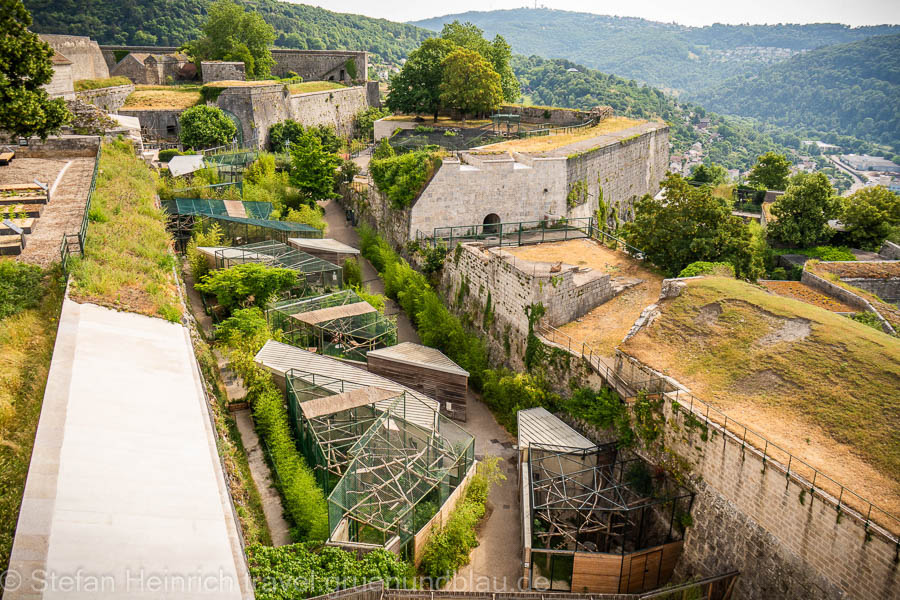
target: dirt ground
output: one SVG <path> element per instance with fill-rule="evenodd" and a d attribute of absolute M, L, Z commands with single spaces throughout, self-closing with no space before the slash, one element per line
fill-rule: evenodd
<path fill-rule="evenodd" d="M 820 292 L 801 282 L 795 281 L 766 281 L 760 283 L 766 288 L 773 293 L 777 295 L 795 299 L 835 312 L 841 312 L 850 313 L 857 312 L 856 309 Z"/>
<path fill-rule="evenodd" d="M 94 158 L 72 158 L 48 159 L 17 158 L 8 165 L 0 167 L 0 183 L 31 183 L 36 179 L 51 186 L 51 201 L 45 207 L 40 217 L 35 223 L 33 233 L 26 235 L 26 246 L 18 260 L 45 267 L 60 260 L 60 244 L 64 233 L 77 233 L 82 221 L 94 166 Z"/>
<path fill-rule="evenodd" d="M 626 254 L 608 248 L 594 241 L 581 239 L 562 242 L 548 243 L 506 249 L 512 254 L 521 258 L 534 261 L 561 262 L 577 266 L 587 266 L 602 273 L 608 273 L 613 278 L 640 278 L 643 282 L 624 291 L 611 300 L 594 309 L 579 320 L 568 323 L 559 329 L 574 339 L 588 344 L 605 355 L 612 356 L 616 346 L 620 343 L 644 308 L 658 300 L 663 278 Z"/>

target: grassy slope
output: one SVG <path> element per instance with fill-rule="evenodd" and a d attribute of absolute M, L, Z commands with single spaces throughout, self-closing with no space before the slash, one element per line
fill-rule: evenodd
<path fill-rule="evenodd" d="M 40 308 L 24 311 L 0 321 L 0 574 L 7 568 L 24 488 L 55 340 L 63 290 L 58 272 L 52 271 L 45 281 L 46 291 Z"/>
<path fill-rule="evenodd" d="M 136 157 L 129 143 L 116 142 L 104 145 L 96 187 L 91 200 L 91 222 L 88 228 L 84 259 L 74 258 L 71 266 L 72 284 L 70 292 L 73 299 L 151 316 L 159 316 L 177 322 L 182 313 L 172 270 L 174 259 L 169 251 L 172 240 L 167 230 L 165 213 L 154 205 L 156 177 L 146 165 Z"/>
<path fill-rule="evenodd" d="M 662 304 L 662 315 L 652 326 L 622 345 L 623 349 L 659 369 L 690 381 L 698 396 L 726 408 L 748 403 L 798 416 L 827 432 L 836 441 L 847 444 L 889 478 L 900 477 L 900 433 L 895 426 L 900 419 L 900 341 L 860 323 L 802 302 L 770 295 L 750 284 L 730 279 L 709 278 L 692 282 L 680 297 Z M 763 311 L 783 317 L 809 319 L 812 333 L 804 340 L 767 345 L 758 344 L 760 338 L 779 327 Z M 696 321 L 701 307 L 717 301 L 724 310 L 713 325 Z M 771 371 L 776 375 L 762 378 L 759 386 L 748 384 L 750 374 Z M 747 424 L 764 432 L 762 424 Z"/>

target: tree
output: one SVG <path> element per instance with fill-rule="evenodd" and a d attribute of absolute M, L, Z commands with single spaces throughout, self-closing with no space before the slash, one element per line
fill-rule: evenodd
<path fill-rule="evenodd" d="M 340 165 L 340 158 L 336 155 L 325 150 L 320 139 L 308 129 L 291 146 L 291 170 L 290 181 L 299 191 L 301 197 L 311 204 L 317 200 L 332 198 L 337 196 L 334 189 L 337 170 Z"/>
<path fill-rule="evenodd" d="M 386 104 L 392 111 L 413 114 L 432 114 L 436 122 L 441 105 L 440 86 L 443 76 L 443 62 L 457 47 L 450 41 L 438 38 L 433 38 L 424 41 L 420 47 L 412 52 L 400 72 L 392 77 L 389 84 L 389 91 Z"/>
<path fill-rule="evenodd" d="M 201 292 L 215 295 L 219 304 L 229 310 L 254 306 L 262 308 L 276 295 L 295 287 L 298 283 L 297 271 L 289 269 L 271 267 L 256 263 L 245 263 L 228 268 L 213 271 L 203 277 L 194 287 Z"/>
<path fill-rule="evenodd" d="M 20 137 L 38 136 L 43 139 L 59 130 L 61 126 L 71 121 L 72 117 L 63 99 L 50 99 L 48 94 L 42 86 L 50 82 L 53 76 L 52 58 L 55 52 L 35 34 L 27 30 L 33 21 L 21 0 L 0 0 L 0 107 L 0 131 L 5 131 Z"/>
<path fill-rule="evenodd" d="M 235 124 L 226 116 L 222 110 L 214 106 L 198 105 L 185 110 L 178 119 L 181 127 L 180 136 L 183 146 L 199 149 L 217 147 L 231 142 L 237 131 Z"/>
<path fill-rule="evenodd" d="M 489 62 L 500 77 L 503 101 L 514 102 L 518 100 L 521 94 L 520 86 L 510 63 L 512 56 L 511 48 L 502 36 L 496 35 L 492 43 L 483 38 L 483 30 L 469 22 L 462 24 L 458 21 L 445 24 L 441 32 L 441 38 L 450 41 L 459 47 L 476 52 Z"/>
<path fill-rule="evenodd" d="M 662 184 L 666 197 L 660 201 L 647 194 L 635 204 L 635 221 L 624 225 L 624 236 L 628 243 L 643 250 L 651 261 L 672 276 L 676 276 L 690 264 L 698 261 L 730 263 L 739 277 L 756 280 L 764 271 L 763 257 L 755 251 L 751 231 L 741 218 L 732 215 L 728 201 L 712 196 L 709 187 L 693 187 L 679 175 L 669 175 Z"/>
<path fill-rule="evenodd" d="M 461 111 L 465 120 L 466 114 L 492 111 L 498 107 L 502 101 L 502 94 L 499 76 L 489 63 L 477 53 L 463 48 L 458 48 L 447 57 L 442 64 L 444 73 L 441 85 L 441 100 L 444 105 Z"/>
<path fill-rule="evenodd" d="M 240 5 L 230 0 L 217 0 L 209 6 L 207 21 L 203 27 L 203 37 L 188 44 L 184 47 L 195 61 L 210 60 L 244 61 L 247 75 L 253 79 L 262 79 L 268 77 L 275 62 L 269 49 L 276 37 L 274 29 L 256 12 L 248 12 Z"/>
<path fill-rule="evenodd" d="M 831 231 L 827 224 L 829 220 L 837 218 L 840 212 L 840 200 L 835 196 L 834 191 L 826 175 L 820 172 L 814 173 L 801 173 L 794 177 L 784 194 L 773 204 L 771 211 L 777 220 L 768 225 L 769 235 L 783 243 L 795 247 L 809 247 L 828 238 Z"/>
<path fill-rule="evenodd" d="M 728 175 L 726 169 L 720 165 L 715 164 L 707 165 L 701 164 L 694 169 L 689 181 L 702 184 L 716 185 L 725 182 Z"/>
<path fill-rule="evenodd" d="M 336 133 L 332 125 L 313 126 L 305 128 L 302 124 L 290 119 L 272 125 L 269 131 L 269 140 L 270 148 L 275 152 L 281 152 L 285 150 L 287 142 L 294 143 L 301 138 L 306 131 L 318 137 L 324 149 L 328 152 L 337 152 L 343 144 L 342 140 Z"/>
<path fill-rule="evenodd" d="M 846 226 L 847 237 L 849 242 L 860 248 L 872 250 L 877 250 L 895 227 L 900 226 L 900 195 L 893 193 L 883 186 L 862 188 L 843 200 L 843 213 L 841 220 Z"/>
<path fill-rule="evenodd" d="M 791 163 L 786 156 L 772 152 L 768 152 L 758 157 L 757 163 L 751 171 L 748 177 L 748 181 L 755 186 L 760 186 L 770 190 L 785 190 L 788 184 L 788 177 L 790 173 Z"/>

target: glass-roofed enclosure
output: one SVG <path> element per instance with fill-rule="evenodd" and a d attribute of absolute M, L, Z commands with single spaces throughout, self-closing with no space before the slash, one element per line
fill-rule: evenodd
<path fill-rule="evenodd" d="M 314 348 L 323 354 L 364 362 L 368 351 L 397 344 L 397 327 L 395 318 L 386 316 L 364 301 L 352 290 L 343 290 L 317 297 L 277 302 L 267 313 L 271 326 L 282 330 L 285 342 L 301 348 Z"/>
<path fill-rule="evenodd" d="M 368 544 L 400 549 L 406 557 L 413 558 L 417 534 L 428 535 L 423 529 L 465 479 L 474 463 L 474 437 L 432 407 L 405 392 L 396 392 L 293 370 L 286 375 L 286 393 L 291 423 L 299 443 L 321 486 L 328 493 L 329 523 L 332 542 Z"/>

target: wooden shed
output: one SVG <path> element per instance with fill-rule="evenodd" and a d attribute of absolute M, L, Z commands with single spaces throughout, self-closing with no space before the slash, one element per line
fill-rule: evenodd
<path fill-rule="evenodd" d="M 316 257 L 341 266 L 347 258 L 358 258 L 360 251 L 353 247 L 333 239 L 328 238 L 320 239 L 294 238 L 288 238 L 288 244 L 297 249 Z"/>
<path fill-rule="evenodd" d="M 368 370 L 421 392 L 439 402 L 441 413 L 455 420 L 466 421 L 466 400 L 469 373 L 460 367 L 437 349 L 409 342 L 405 342 L 395 345 L 367 352 Z"/>

